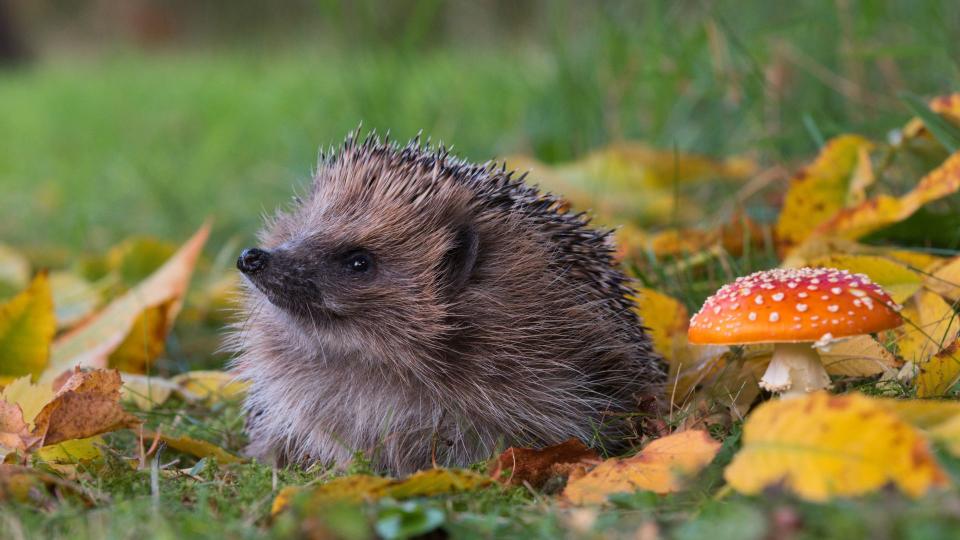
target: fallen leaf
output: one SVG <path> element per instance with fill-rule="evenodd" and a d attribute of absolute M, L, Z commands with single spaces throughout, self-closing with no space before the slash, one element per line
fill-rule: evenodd
<path fill-rule="evenodd" d="M 33 280 L 26 290 L 0 306 L 0 383 L 25 375 L 39 375 L 47 365 L 50 352 L 50 347 L 56 328 L 52 295 L 48 279 L 46 273 L 40 273 Z"/>
<path fill-rule="evenodd" d="M 905 265 L 892 259 L 876 255 L 858 255 L 832 254 L 809 260 L 805 266 L 832 268 L 865 274 L 875 283 L 881 286 L 891 297 L 896 303 L 903 303 L 921 288 L 922 282 L 921 275 L 911 270 Z"/>
<path fill-rule="evenodd" d="M 540 449 L 510 447 L 496 459 L 491 471 L 491 477 L 504 484 L 517 485 L 527 484 L 538 489 L 549 479 L 556 476 L 567 476 L 573 467 L 595 463 L 600 459 L 596 452 L 585 445 L 578 439 L 571 439 L 559 444 Z"/>
<path fill-rule="evenodd" d="M 720 443 L 714 440 L 705 431 L 691 430 L 663 437 L 652 442 L 637 455 L 626 459 L 608 459 L 584 476 L 570 481 L 563 492 L 563 498 L 575 504 L 602 504 L 611 494 L 644 490 L 662 494 L 681 490 L 683 478 L 694 475 L 713 460 L 720 447 Z"/>
<path fill-rule="evenodd" d="M 945 485 L 946 477 L 930 451 L 927 439 L 916 429 L 886 408 L 882 401 L 857 394 L 833 396 L 825 392 L 817 392 L 801 397 L 766 402 L 755 410 L 743 427 L 743 447 L 725 471 L 725 479 L 735 490 L 748 495 L 759 494 L 764 488 L 780 485 L 804 499 L 819 502 L 838 497 L 863 495 L 892 483 L 911 496 L 917 497 L 927 492 L 931 487 Z"/>
<path fill-rule="evenodd" d="M 17 405 L 21 410 L 25 421 L 30 425 L 43 407 L 53 399 L 55 393 L 51 385 L 31 382 L 31 377 L 28 375 L 15 380 L 3 388 L 0 392 L 0 396 L 5 402 Z"/>
<path fill-rule="evenodd" d="M 0 464 L 0 502 L 12 501 L 39 506 L 47 510 L 51 510 L 67 496 L 79 497 L 84 504 L 91 505 L 104 500 L 103 496 L 89 490 L 76 483 L 68 481 L 51 474 L 29 467 L 7 464 Z"/>
<path fill-rule="evenodd" d="M 901 367 L 895 356 L 869 335 L 861 335 L 837 340 L 824 347 L 818 349 L 824 367 L 829 374 L 853 377 L 867 377 L 889 372 Z"/>
<path fill-rule="evenodd" d="M 85 323 L 57 339 L 53 344 L 51 363 L 43 375 L 44 380 L 51 380 L 61 373 L 75 366 L 104 367 L 110 354 L 117 349 L 129 334 L 137 319 L 144 310 L 167 303 L 166 321 L 170 325 L 178 312 L 195 263 L 209 234 L 210 226 L 207 222 L 170 259 L 147 279 L 111 303 Z"/>
<path fill-rule="evenodd" d="M 453 469 L 437 468 L 417 472 L 403 479 L 392 483 L 381 490 L 382 496 L 388 496 L 395 499 L 404 499 L 416 497 L 424 497 L 470 491 L 490 485 L 492 481 L 488 476 L 464 469 Z"/>
<path fill-rule="evenodd" d="M 960 341 L 956 341 L 941 350 L 924 362 L 917 364 L 918 373 L 915 379 L 918 397 L 936 397 L 945 396 L 948 392 L 960 379 Z"/>
<path fill-rule="evenodd" d="M 881 403 L 905 421 L 924 431 L 931 438 L 945 445 L 946 449 L 954 456 L 960 457 L 960 402 L 943 400 L 913 399 L 884 399 Z"/>
<path fill-rule="evenodd" d="M 150 377 L 136 374 L 122 373 L 121 376 L 123 381 L 122 394 L 122 401 L 131 403 L 141 410 L 150 411 L 155 407 L 163 404 L 170 397 L 171 393 L 180 388 L 176 383 L 160 377 Z"/>
<path fill-rule="evenodd" d="M 0 400 L 0 464 L 12 452 L 20 452 L 25 453 L 40 440 L 31 434 L 28 423 L 24 420 L 23 413 L 19 405 Z"/>
<path fill-rule="evenodd" d="M 188 399 L 212 402 L 235 399 L 245 394 L 249 386 L 249 382 L 239 380 L 232 374 L 228 372 L 212 370 L 197 370 L 179 374 L 171 378 L 172 383 L 178 385 L 181 392 L 187 393 Z"/>
<path fill-rule="evenodd" d="M 213 457 L 221 464 L 241 463 L 244 459 L 210 442 L 187 436 L 174 436 L 146 431 L 144 431 L 143 436 L 145 440 L 147 439 L 151 440 L 157 437 L 171 448 L 199 458 Z"/>
<path fill-rule="evenodd" d="M 860 204 L 840 211 L 830 219 L 817 227 L 816 234 L 827 236 L 838 236 L 851 239 L 859 238 L 890 225 L 905 220 L 925 204 L 954 193 L 960 188 L 960 151 L 946 159 L 940 166 L 924 176 L 912 190 L 900 197 L 885 195 L 879 195 Z"/>
<path fill-rule="evenodd" d="M 686 337 L 689 315 L 686 308 L 676 299 L 652 289 L 642 288 L 632 297 L 635 301 L 637 313 L 643 325 L 647 328 L 655 349 L 668 363 L 673 363 L 687 344 Z"/>
<path fill-rule="evenodd" d="M 121 409 L 120 401 L 121 376 L 116 370 L 99 370 L 84 372 L 77 368 L 72 375 L 56 393 L 51 401 L 44 406 L 33 420 L 33 434 L 42 440 L 41 445 L 46 446 L 73 439 L 87 438 L 96 435 L 139 424 L 139 420 Z"/>
<path fill-rule="evenodd" d="M 960 301 L 960 257 L 955 257 L 933 271 L 931 275 L 925 276 L 925 286 L 929 289 L 943 296 L 953 302 Z"/>
<path fill-rule="evenodd" d="M 81 277 L 70 272 L 51 272 L 49 277 L 56 317 L 57 329 L 69 328 L 80 322 L 93 313 L 100 304 L 102 299 L 100 291 L 89 282 Z"/>
<path fill-rule="evenodd" d="M 280 491 L 274 500 L 271 512 L 274 516 L 288 508 L 295 497 L 302 496 L 306 498 L 305 504 L 307 508 L 316 509 L 331 503 L 356 503 L 375 500 L 385 497 L 396 499 L 433 496 L 475 490 L 492 484 L 490 477 L 468 470 L 440 468 L 417 472 L 401 480 L 362 474 L 358 474 L 335 478 L 325 483 L 307 487 L 289 486 Z"/>
<path fill-rule="evenodd" d="M 164 352 L 166 336 L 173 322 L 167 319 L 168 314 L 173 313 L 172 304 L 175 300 L 171 299 L 143 310 L 136 318 L 126 337 L 108 357 L 107 366 L 129 373 L 146 373 L 153 361 Z"/>
<path fill-rule="evenodd" d="M 922 371 L 928 360 L 946 346 L 954 342 L 960 332 L 960 321 L 950 304 L 937 294 L 926 290 L 920 290 L 904 304 L 901 314 L 907 323 L 892 331 L 900 357 L 907 361 L 912 362 Z"/>
<path fill-rule="evenodd" d="M 87 438 L 69 440 L 56 444 L 40 448 L 35 452 L 45 463 L 72 464 L 98 459 L 102 455 L 99 447 L 105 443 L 101 435 Z"/>
<path fill-rule="evenodd" d="M 858 170 L 858 164 L 865 152 L 873 148 L 873 144 L 863 137 L 848 134 L 839 136 L 828 141 L 814 161 L 795 176 L 788 189 L 776 227 L 777 240 L 785 247 L 798 245 L 814 232 L 818 225 L 825 222 L 846 206 L 850 197 L 851 186 L 857 189 L 854 179 Z"/>

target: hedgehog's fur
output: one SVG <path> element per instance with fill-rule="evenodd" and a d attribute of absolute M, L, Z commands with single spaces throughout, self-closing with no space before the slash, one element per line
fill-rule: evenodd
<path fill-rule="evenodd" d="M 376 469 L 403 473 L 437 464 L 462 466 L 490 457 L 497 449 L 510 445 L 546 445 L 574 437 L 607 449 L 621 447 L 628 434 L 629 416 L 660 393 L 665 373 L 635 312 L 625 276 L 614 267 L 609 231 L 592 230 L 583 214 L 569 213 L 561 200 L 529 186 L 499 165 L 476 166 L 422 146 L 418 139 L 403 148 L 371 136 L 361 143 L 350 136 L 340 149 L 321 157 L 309 194 L 270 220 L 261 234 L 261 247 L 271 254 L 269 267 L 245 281 L 244 309 L 227 342 L 237 355 L 233 364 L 239 375 L 252 383 L 246 403 L 251 455 L 284 463 L 345 463 L 362 450 Z M 340 267 L 345 252 L 371 252 L 375 269 L 361 275 Z"/>

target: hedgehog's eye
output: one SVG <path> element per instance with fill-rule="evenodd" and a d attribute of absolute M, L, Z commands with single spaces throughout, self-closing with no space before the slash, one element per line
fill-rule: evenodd
<path fill-rule="evenodd" d="M 364 273 L 369 271 L 373 265 L 372 255 L 368 252 L 362 250 L 358 250 L 348 253 L 344 260 L 344 263 L 347 270 L 357 273 Z"/>

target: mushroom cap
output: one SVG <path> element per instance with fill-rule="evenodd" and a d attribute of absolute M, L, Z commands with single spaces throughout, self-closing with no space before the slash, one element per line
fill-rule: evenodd
<path fill-rule="evenodd" d="M 723 287 L 706 301 L 698 313 L 691 318 L 688 334 L 689 342 L 697 344 L 721 344 L 726 345 L 756 343 L 804 342 L 877 332 L 899 326 L 903 322 L 898 312 L 900 308 L 882 288 L 872 282 L 866 275 L 830 268 L 812 268 L 782 269 L 778 268 L 751 274 Z"/>

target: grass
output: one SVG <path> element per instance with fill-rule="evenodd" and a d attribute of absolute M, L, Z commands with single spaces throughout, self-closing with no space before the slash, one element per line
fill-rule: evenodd
<path fill-rule="evenodd" d="M 233 238 L 250 239 L 264 212 L 288 199 L 293 185 L 306 183 L 319 146 L 335 144 L 360 124 L 405 139 L 421 131 L 475 161 L 522 151 L 550 162 L 569 160 L 618 139 L 643 139 L 660 147 L 723 156 L 750 154 L 766 165 L 796 163 L 837 133 L 856 132 L 879 138 L 911 114 L 899 97 L 902 90 L 925 96 L 957 90 L 960 20 L 955 3 L 866 0 L 861 2 L 734 5 L 661 1 L 637 7 L 611 2 L 597 10 L 558 9 L 545 12 L 544 29 L 479 48 L 460 42 L 422 49 L 414 39 L 402 47 L 358 47 L 347 35 L 319 45 L 307 40 L 264 50 L 230 47 L 151 54 L 123 49 L 90 57 L 63 54 L 22 70 L 0 73 L 0 239 L 29 251 L 36 261 L 64 265 L 137 233 L 181 241 L 208 215 L 217 219 L 211 255 Z M 944 538 L 960 527 L 960 493 L 956 489 L 914 501 L 893 492 L 825 505 L 805 504 L 779 492 L 751 498 L 716 491 L 725 457 L 710 467 L 695 490 L 668 498 L 640 494 L 618 497 L 613 507 L 598 512 L 571 510 L 526 489 L 512 489 L 421 500 L 404 512 L 415 517 L 440 510 L 446 531 L 463 538 L 627 537 L 641 531 L 686 538 Z M 0 538 L 254 538 L 308 536 L 363 537 L 396 508 L 390 501 L 365 507 L 336 507 L 321 516 L 289 515 L 272 522 L 268 514 L 275 488 L 309 482 L 317 471 L 274 470 L 261 464 L 220 465 L 165 450 L 159 455 L 167 471 L 190 469 L 190 475 L 166 473 L 154 484 L 148 471 L 132 470 L 121 458 L 137 455 L 131 433 L 109 434 L 106 467 L 79 481 L 110 500 L 92 509 L 75 498 L 0 506 Z M 770 266 L 776 255 L 768 248 L 716 263 L 706 274 L 671 273 L 661 265 L 645 264 L 645 282 L 695 305 L 733 274 Z M 235 403 L 204 409 L 174 401 L 146 417 L 153 423 L 177 417 L 188 432 L 238 452 L 243 447 L 242 417 Z M 187 344 L 170 343 L 178 370 L 212 362 Z M 733 448 L 738 424 L 716 430 Z M 769 218 L 774 199 L 750 210 Z M 195 338 L 193 329 L 179 328 L 174 337 Z M 960 468 L 942 453 L 955 480 Z"/>

